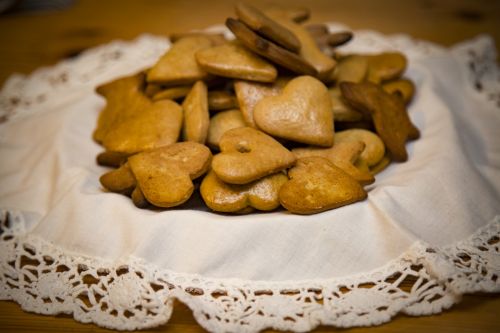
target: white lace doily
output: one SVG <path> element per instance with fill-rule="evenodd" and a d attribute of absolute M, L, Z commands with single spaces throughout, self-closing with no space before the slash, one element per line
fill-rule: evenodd
<path fill-rule="evenodd" d="M 420 140 L 409 145 L 410 161 L 392 166 L 377 178 L 365 202 L 311 217 L 292 216 L 281 211 L 247 216 L 221 216 L 191 207 L 163 212 L 140 211 L 126 198 L 101 191 L 97 179 L 105 169 L 95 165 L 94 158 L 100 148 L 89 139 L 102 101 L 92 93 L 96 85 L 150 66 L 169 46 L 167 39 L 146 35 L 130 42 L 115 42 L 88 51 L 76 58 L 25 76 L 11 76 L 0 93 L 0 151 L 4 159 L 0 166 L 0 295 L 0 299 L 17 301 L 25 310 L 45 314 L 70 313 L 77 320 L 111 328 L 132 330 L 159 325 L 169 320 L 175 298 L 190 306 L 198 323 L 209 331 L 254 332 L 267 328 L 305 332 L 321 324 L 344 327 L 382 324 L 399 312 L 414 315 L 434 314 L 455 304 L 465 292 L 500 292 L 500 176 L 500 152 L 495 142 L 500 124 L 500 77 L 494 44 L 486 35 L 448 49 L 404 36 L 384 36 L 372 31 L 358 31 L 355 40 L 343 49 L 347 52 L 403 51 L 409 58 L 408 75 L 416 82 L 418 91 L 409 113 L 423 134 Z M 331 24 L 332 30 L 345 28 Z"/>

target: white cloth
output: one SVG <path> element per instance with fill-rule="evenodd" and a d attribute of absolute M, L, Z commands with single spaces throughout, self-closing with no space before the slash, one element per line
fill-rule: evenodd
<path fill-rule="evenodd" d="M 217 331 L 221 329 L 255 331 L 269 326 L 296 330 L 312 328 L 319 323 L 343 326 L 381 323 L 400 310 L 416 314 L 439 311 L 455 301 L 458 291 L 471 291 L 457 282 L 453 296 L 443 297 L 442 307 L 429 303 L 416 310 L 416 302 L 395 306 L 391 299 L 387 317 L 375 313 L 367 318 L 353 314 L 357 319 L 334 316 L 323 308 L 321 314 L 287 323 L 283 318 L 294 313 L 286 306 L 282 306 L 281 321 L 256 317 L 243 330 L 232 315 L 230 324 L 203 316 L 218 307 L 209 302 L 202 304 L 184 288 L 198 284 L 208 297 L 206 281 L 211 285 L 236 281 L 252 291 L 258 290 L 261 282 L 278 290 L 308 285 L 325 291 L 335 280 L 337 286 L 370 272 L 389 273 L 388 265 L 401 272 L 410 266 L 392 267 L 401 260 L 415 264 L 427 256 L 423 262 L 428 274 L 436 278 L 457 274 L 452 263 L 438 264 L 424 250 L 430 246 L 445 259 L 450 253 L 446 250 L 480 230 L 498 233 L 500 206 L 500 92 L 494 46 L 490 37 L 482 36 L 449 49 L 401 36 L 388 37 L 366 31 L 355 33 L 355 40 L 344 48 L 345 52 L 378 52 L 398 49 L 408 55 L 409 67 L 405 75 L 416 83 L 416 94 L 408 113 L 421 132 L 421 138 L 408 144 L 409 160 L 404 163 L 393 163 L 376 178 L 365 201 L 316 215 L 298 216 L 281 211 L 235 216 L 210 213 L 197 198 L 186 207 L 163 210 L 142 210 L 135 207 L 129 198 L 102 190 L 98 179 L 107 169 L 96 165 L 95 156 L 103 149 L 90 139 L 98 114 L 105 102 L 92 91 L 97 84 L 151 65 L 169 44 L 165 39 L 146 35 L 131 43 L 114 43 L 88 52 L 75 61 L 65 62 L 27 77 L 13 77 L 0 93 L 0 114 L 9 117 L 0 127 L 0 208 L 23 223 L 24 232 L 12 236 L 35 248 L 36 256 L 63 256 L 72 263 L 90 260 L 88 266 L 96 272 L 101 268 L 137 263 L 146 274 L 174 274 L 176 281 L 190 280 L 188 285 L 171 281 L 172 297 L 178 297 L 192 307 L 199 322 L 207 329 Z M 44 313 L 73 312 L 76 318 L 115 328 L 138 328 L 156 325 L 168 319 L 169 314 L 157 314 L 154 320 L 146 321 L 138 315 L 131 318 L 98 319 L 68 306 L 62 310 L 22 299 L 6 286 L 8 268 L 4 264 L 0 280 L 4 284 L 2 298 L 15 299 L 28 309 Z M 126 297 L 114 302 L 116 307 L 128 308 L 142 284 L 132 279 Z M 276 290 L 267 309 L 262 298 L 257 302 L 269 311 L 278 311 L 283 297 Z M 486 262 L 500 270 L 497 247 Z M 27 252 L 17 245 L 9 250 L 14 257 Z M 360 306 L 366 306 L 366 295 L 362 294 Z M 66 279 L 56 274 L 55 285 Z M 498 283 L 483 289 L 499 290 Z M 374 299 L 382 299 L 388 295 L 375 294 Z M 73 304 L 75 295 L 68 296 L 68 302 Z M 3 243 L 10 249 L 10 238 Z"/>

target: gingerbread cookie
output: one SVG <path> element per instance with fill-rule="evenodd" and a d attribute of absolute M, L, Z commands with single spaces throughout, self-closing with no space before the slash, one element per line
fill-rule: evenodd
<path fill-rule="evenodd" d="M 336 166 L 341 169 L 363 185 L 367 185 L 373 183 L 375 180 L 372 174 L 367 170 L 362 170 L 354 165 L 365 148 L 365 144 L 359 140 L 354 142 L 344 142 L 336 143 L 330 148 L 319 148 L 315 147 L 299 148 L 293 149 L 292 152 L 298 159 L 306 157 L 315 156 L 326 158 Z"/>
<path fill-rule="evenodd" d="M 96 128 L 93 134 L 94 140 L 101 144 L 109 131 L 118 123 L 126 119 L 134 116 L 140 113 L 144 108 L 148 108 L 151 104 L 149 99 L 141 92 L 144 85 L 145 74 L 141 72 L 133 75 L 121 78 L 115 80 L 97 87 L 95 91 L 106 99 L 106 105 L 99 115 Z"/>
<path fill-rule="evenodd" d="M 226 25 L 244 46 L 258 54 L 296 73 L 300 74 L 315 75 L 318 73 L 315 67 L 302 57 L 281 47 L 270 41 L 258 35 L 242 22 L 231 18 L 226 19 Z"/>
<path fill-rule="evenodd" d="M 216 90 L 208 92 L 208 107 L 210 111 L 214 111 L 225 110 L 231 109 L 238 108 L 238 102 L 234 94 L 224 90 Z"/>
<path fill-rule="evenodd" d="M 301 76 L 290 81 L 284 88 L 281 94 L 277 96 L 266 97 L 257 103 L 254 112 L 254 118 L 257 126 L 265 132 L 277 137 L 294 141 L 309 144 L 330 147 L 333 143 L 333 136 L 334 132 L 331 99 L 327 89 L 321 81 L 309 76 Z"/>
<path fill-rule="evenodd" d="M 213 116 L 210 120 L 207 142 L 209 146 L 215 149 L 219 149 L 219 141 L 223 134 L 229 130 L 234 128 L 245 127 L 246 125 L 243 118 L 241 111 L 236 109 L 234 110 L 222 111 Z"/>
<path fill-rule="evenodd" d="M 199 35 L 197 36 L 191 36 L 180 39 L 174 43 L 171 47 L 158 61 L 150 70 L 147 75 L 147 81 L 150 82 L 172 85 L 185 84 L 189 84 L 199 80 L 207 79 L 209 77 L 208 73 L 201 68 L 195 58 L 195 54 L 199 51 L 214 45 L 209 37 Z"/>
<path fill-rule="evenodd" d="M 137 184 L 135 177 L 130 168 L 127 162 L 117 169 L 108 172 L 101 176 L 99 180 L 102 186 L 110 191 L 127 195 L 131 194 Z"/>
<path fill-rule="evenodd" d="M 246 48 L 236 41 L 232 41 L 222 45 L 204 49 L 196 53 L 196 59 L 201 67 L 209 73 L 225 77 L 249 80 L 263 82 L 273 82 L 277 76 L 277 69 L 271 64 Z"/>
<path fill-rule="evenodd" d="M 312 214 L 343 206 L 366 198 L 367 194 L 358 182 L 326 159 L 321 157 L 308 157 L 297 160 L 297 165 L 288 172 L 290 180 L 282 186 L 279 193 L 279 197 L 281 205 L 291 212 L 298 214 Z"/>
<path fill-rule="evenodd" d="M 268 17 L 268 16 L 256 8 L 248 4 L 239 2 L 235 7 L 238 18 L 254 31 L 281 46 L 291 51 L 296 53 L 300 50 L 301 46 L 300 42 L 294 34 L 289 30 Z"/>
<path fill-rule="evenodd" d="M 142 193 L 148 202 L 159 207 L 171 207 L 179 205 L 188 200 L 194 190 L 194 186 L 192 180 L 199 177 L 208 171 L 212 156 L 209 149 L 205 146 L 194 142 L 181 142 L 168 146 L 145 152 L 140 153 L 130 157 L 128 163 L 136 179 Z"/>
<path fill-rule="evenodd" d="M 246 213 L 247 208 L 254 208 L 259 210 L 268 211 L 276 209 L 279 205 L 279 201 L 278 194 L 281 187 L 288 179 L 284 173 L 278 173 L 267 176 L 248 184 L 242 185 L 238 185 L 225 183 L 217 177 L 216 173 L 211 170 L 203 180 L 200 189 L 201 196 L 208 207 L 213 210 L 219 212 Z"/>
<path fill-rule="evenodd" d="M 184 111 L 183 136 L 185 141 L 191 141 L 201 143 L 205 143 L 208 134 L 209 120 L 209 116 L 207 96 L 207 87 L 203 81 L 197 81 L 193 86 L 191 90 L 182 103 L 182 107 Z"/>
<path fill-rule="evenodd" d="M 259 101 L 265 97 L 278 95 L 289 80 L 288 78 L 279 77 L 273 84 L 269 84 L 239 80 L 234 83 L 235 91 L 239 105 L 245 121 L 247 125 L 255 128 L 256 126 L 253 113 L 256 105 Z"/>
<path fill-rule="evenodd" d="M 366 162 L 369 167 L 373 166 L 381 161 L 385 154 L 385 147 L 383 142 L 378 135 L 370 131 L 363 129 L 350 129 L 345 131 L 336 132 L 334 137 L 335 143 L 348 142 L 355 142 L 360 141 L 364 143 L 365 147 L 361 153 L 360 158 Z"/>
<path fill-rule="evenodd" d="M 232 129 L 224 133 L 219 142 L 221 153 L 215 155 L 212 164 L 212 168 L 219 178 L 225 182 L 233 184 L 246 184 L 266 176 L 280 171 L 290 167 L 295 163 L 295 159 L 294 155 L 273 138 L 258 130 L 248 127 L 237 128 Z"/>
<path fill-rule="evenodd" d="M 120 122 L 114 125 L 112 129 L 105 136 L 102 143 L 105 148 L 109 151 L 130 155 L 138 152 L 171 144 L 176 142 L 179 136 L 182 122 L 182 111 L 180 106 L 176 103 L 170 100 L 161 100 L 150 104 L 144 108 L 139 113 Z"/>
<path fill-rule="evenodd" d="M 376 131 L 384 143 L 392 158 L 396 161 L 406 161 L 408 157 L 405 145 L 407 140 L 415 139 L 419 137 L 419 131 L 411 122 L 408 115 L 403 101 L 397 96 L 389 94 L 380 86 L 370 82 L 358 83 L 342 82 L 340 86 L 342 94 L 348 103 L 355 108 L 367 113 L 371 115 Z"/>

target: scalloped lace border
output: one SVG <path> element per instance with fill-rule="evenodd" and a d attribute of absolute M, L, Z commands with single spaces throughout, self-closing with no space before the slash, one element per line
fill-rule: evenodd
<path fill-rule="evenodd" d="M 342 327 L 377 325 L 388 321 L 399 312 L 415 316 L 438 313 L 458 302 L 462 294 L 473 292 L 500 292 L 500 214 L 466 240 L 444 247 L 433 247 L 422 242 L 415 243 L 408 251 L 386 265 L 369 273 L 331 279 L 269 282 L 232 279 L 215 279 L 161 269 L 134 257 L 125 258 L 119 262 L 107 262 L 103 260 L 65 252 L 60 248 L 26 232 L 22 214 L 4 210 L 0 214 L 0 300 L 15 300 L 26 311 L 52 315 L 63 313 L 72 314 L 76 320 L 109 328 L 127 330 L 142 329 L 163 324 L 169 320 L 173 309 L 173 300 L 177 299 L 189 306 L 199 324 L 210 332 L 232 331 L 255 332 L 268 328 L 300 332 L 312 329 L 319 325 L 330 325 Z"/>

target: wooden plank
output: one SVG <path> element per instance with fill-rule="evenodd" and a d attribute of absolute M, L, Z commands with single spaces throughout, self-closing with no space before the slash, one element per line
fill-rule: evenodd
<path fill-rule="evenodd" d="M 463 301 L 441 314 L 431 316 L 413 317 L 398 314 L 391 322 L 379 326 L 367 328 L 353 328 L 348 330 L 349 333 L 386 333 L 399 332 L 454 333 L 499 332 L 500 328 L 499 310 L 500 306 L 500 295 L 485 294 L 465 295 Z M 20 333 L 37 332 L 53 332 L 98 333 L 113 332 L 112 330 L 104 329 L 92 324 L 84 324 L 77 322 L 67 315 L 51 316 L 45 316 L 23 312 L 18 305 L 13 302 L 0 301 L 0 327 L 3 332 L 16 332 Z M 168 324 L 140 332 L 180 332 L 197 333 L 206 332 L 195 321 L 189 308 L 182 303 L 176 302 L 173 314 Z M 343 331 L 334 327 L 320 326 L 311 332 L 318 333 Z M 267 333 L 277 333 L 278 331 L 266 330 Z"/>

